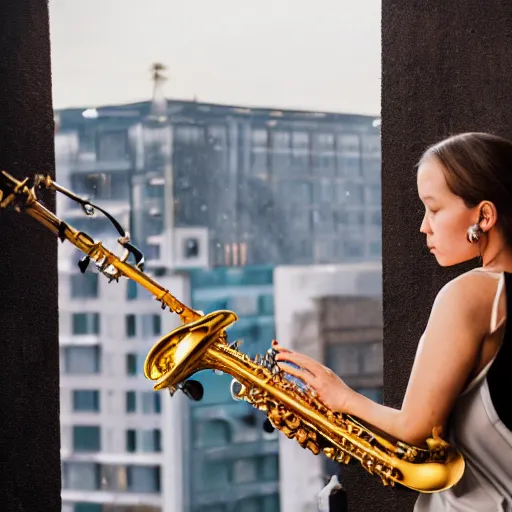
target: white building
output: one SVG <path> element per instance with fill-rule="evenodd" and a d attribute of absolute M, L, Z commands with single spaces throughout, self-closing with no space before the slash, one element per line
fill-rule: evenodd
<path fill-rule="evenodd" d="M 276 336 L 282 345 L 306 354 L 330 366 L 351 385 L 372 396 L 373 391 L 378 392 L 382 385 L 382 367 L 381 265 L 377 263 L 361 263 L 357 264 L 314 266 L 287 266 L 277 267 L 274 272 Z M 309 450 L 302 449 L 299 444 L 281 435 L 279 444 L 281 512 L 314 512 L 318 511 L 316 495 L 326 483 L 325 455 L 314 456 Z M 323 303 L 329 299 L 335 302 L 323 311 Z M 363 369 L 357 361 L 363 361 Z M 335 352 L 345 348 L 344 353 Z"/>

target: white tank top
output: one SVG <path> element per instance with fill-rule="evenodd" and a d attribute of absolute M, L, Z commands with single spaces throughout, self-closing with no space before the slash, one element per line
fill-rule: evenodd
<path fill-rule="evenodd" d="M 512 431 L 507 428 L 499 418 L 491 399 L 487 375 L 499 352 L 470 383 L 457 401 L 450 417 L 448 438 L 461 452 L 465 459 L 466 467 L 462 479 L 453 487 L 443 492 L 419 495 L 414 508 L 414 512 L 512 512 Z M 498 303 L 504 288 L 505 274 L 501 274 L 500 282 L 494 303 L 491 321 L 491 333 L 505 321 L 505 317 L 498 325 L 497 318 Z M 512 275 L 507 280 L 507 310 L 511 311 L 512 289 Z M 506 325 L 502 346 L 506 343 L 512 343 L 512 325 Z M 512 360 L 509 369 L 512 373 Z M 510 403 L 512 408 L 512 390 Z"/>

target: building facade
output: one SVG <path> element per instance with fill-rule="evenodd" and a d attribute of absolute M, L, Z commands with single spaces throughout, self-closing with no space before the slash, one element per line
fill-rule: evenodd
<path fill-rule="evenodd" d="M 378 402 L 382 401 L 383 374 L 382 365 L 382 272 L 380 262 L 309 266 L 280 266 L 275 269 L 274 277 L 276 337 L 283 345 L 303 353 L 328 366 L 352 388 Z M 332 475 L 340 473 L 338 467 L 323 455 L 316 456 L 282 435 L 279 440 L 280 486 L 280 512 L 294 512 L 298 510 L 317 510 L 316 496 Z"/>
<path fill-rule="evenodd" d="M 56 136 L 57 181 L 104 208 L 130 229 L 132 240 L 145 252 L 148 271 L 193 308 L 207 312 L 224 308 L 232 309 L 241 317 L 230 332 L 230 339 L 242 339 L 245 353 L 265 352 L 274 336 L 273 283 L 272 270 L 275 265 L 332 263 L 380 259 L 380 135 L 373 118 L 365 116 L 255 109 L 173 101 L 156 113 L 152 102 L 93 109 L 71 109 L 58 112 L 59 130 Z M 202 371 L 197 378 L 206 387 L 203 401 L 195 403 L 154 391 L 141 373 L 144 356 L 160 335 L 177 325 L 174 316 L 160 311 L 157 304 L 132 283 L 108 284 L 91 271 L 79 276 L 76 251 L 62 249 L 59 264 L 61 269 L 60 296 L 61 319 L 63 500 L 67 510 L 75 512 L 240 512 L 271 512 L 279 510 L 279 451 L 277 434 L 263 432 L 263 417 L 246 404 L 231 400 L 228 376 Z M 76 227 L 115 248 L 117 234 L 101 213 L 89 218 L 67 198 L 58 197 L 58 213 Z M 218 492 L 228 486 L 230 493 Z"/>

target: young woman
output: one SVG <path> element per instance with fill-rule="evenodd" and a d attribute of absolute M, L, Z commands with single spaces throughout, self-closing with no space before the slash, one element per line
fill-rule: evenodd
<path fill-rule="evenodd" d="M 401 440 L 421 446 L 436 426 L 442 426 L 449 439 L 465 456 L 466 470 L 460 482 L 448 491 L 419 495 L 414 512 L 499 512 L 512 511 L 512 323 L 505 320 L 512 317 L 512 142 L 485 133 L 466 133 L 449 138 L 426 150 L 419 163 L 417 173 L 418 195 L 425 207 L 425 214 L 420 229 L 431 252 L 442 267 L 451 266 L 479 257 L 482 263 L 481 267 L 461 275 L 444 286 L 436 297 L 427 326 L 420 340 L 402 407 L 398 410 L 375 403 L 351 389 L 330 370 L 307 356 L 287 349 L 274 342 L 280 367 L 288 373 L 301 379 L 316 391 L 325 404 L 332 409 L 354 415 Z M 288 366 L 287 361 L 300 367 Z"/>

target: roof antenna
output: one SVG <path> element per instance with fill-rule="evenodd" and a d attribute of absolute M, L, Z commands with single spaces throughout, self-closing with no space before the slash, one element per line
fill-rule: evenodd
<path fill-rule="evenodd" d="M 154 63 L 151 68 L 152 79 L 153 83 L 153 94 L 151 106 L 150 118 L 159 122 L 165 122 L 167 119 L 167 101 L 164 94 L 163 85 L 166 80 L 167 82 L 167 78 L 163 73 L 168 69 L 161 63 Z"/>

